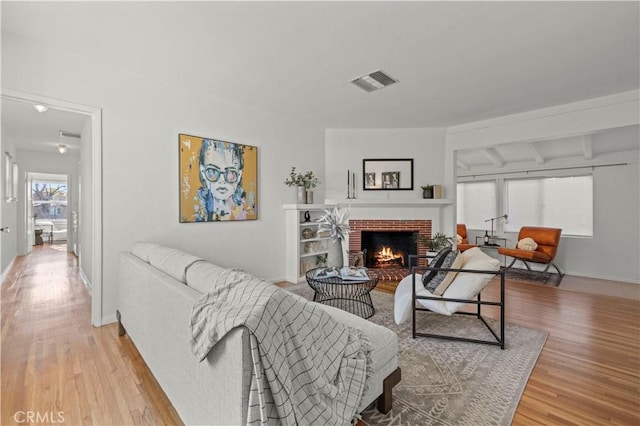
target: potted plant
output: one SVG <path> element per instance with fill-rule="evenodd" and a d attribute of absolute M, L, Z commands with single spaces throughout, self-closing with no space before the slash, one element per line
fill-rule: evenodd
<path fill-rule="evenodd" d="M 428 251 L 435 252 L 439 251 L 445 247 L 451 245 L 451 238 L 445 234 L 440 232 L 438 232 L 430 238 L 424 236 L 416 233 L 416 238 L 418 242 L 424 244 Z"/>
<path fill-rule="evenodd" d="M 339 267 L 344 266 L 344 261 L 345 257 L 344 252 L 343 242 L 350 232 L 349 218 L 350 212 L 347 208 L 340 208 L 336 206 L 331 210 L 325 210 L 325 214 L 315 221 L 319 223 L 318 230 L 318 235 L 330 237 L 334 243 L 338 242 L 340 246 L 340 258 L 336 262 Z"/>
<path fill-rule="evenodd" d="M 432 199 L 434 198 L 434 194 L 433 189 L 434 191 L 434 185 L 432 184 L 426 184 L 428 185 L 421 186 L 421 188 L 423 191 L 423 199 Z"/>
<path fill-rule="evenodd" d="M 284 182 L 287 186 L 291 187 L 295 186 L 297 189 L 297 202 L 301 204 L 309 203 L 313 203 L 313 193 L 310 189 L 316 187 L 319 181 L 312 171 L 308 171 L 304 173 L 297 172 L 296 167 L 292 167 L 289 175 Z"/>

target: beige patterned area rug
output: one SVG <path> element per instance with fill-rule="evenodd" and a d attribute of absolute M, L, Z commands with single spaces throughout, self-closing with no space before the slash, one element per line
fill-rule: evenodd
<path fill-rule="evenodd" d="M 402 371 L 402 381 L 393 390 L 393 409 L 385 416 L 372 407 L 362 414 L 362 420 L 369 425 L 405 426 L 410 425 L 509 425 L 512 419 L 528 379 L 547 337 L 545 331 L 505 324 L 505 349 L 494 346 L 421 337 L 411 338 L 411 321 L 399 326 L 395 324 L 393 317 L 393 295 L 373 290 L 372 297 L 376 312 L 371 321 L 389 328 L 398 334 L 400 346 L 399 360 Z M 419 312 L 418 330 L 440 334 L 451 334 L 475 338 L 490 339 L 491 335 L 477 318 L 466 316 L 448 316 Z M 311 300 L 314 292 L 304 283 L 286 288 Z M 498 322 L 488 320 L 489 324 L 498 330 Z"/>

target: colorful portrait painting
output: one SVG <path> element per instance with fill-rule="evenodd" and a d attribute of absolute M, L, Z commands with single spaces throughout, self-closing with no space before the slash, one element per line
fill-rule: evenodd
<path fill-rule="evenodd" d="M 214 139 L 210 139 L 183 134 L 179 134 L 180 214 L 180 223 L 254 220 L 257 216 L 257 147 Z"/>

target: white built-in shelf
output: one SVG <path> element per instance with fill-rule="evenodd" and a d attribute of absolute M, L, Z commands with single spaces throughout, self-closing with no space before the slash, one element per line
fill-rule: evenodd
<path fill-rule="evenodd" d="M 314 237 L 316 238 L 306 239 L 301 239 L 300 242 L 305 242 L 322 241 L 330 239 L 330 237 Z"/>
<path fill-rule="evenodd" d="M 305 253 L 300 255 L 300 258 L 316 256 L 317 255 L 327 254 L 329 252 L 327 251 L 319 251 L 321 252 Z"/>
<path fill-rule="evenodd" d="M 407 199 L 385 200 L 355 199 L 347 200 L 349 199 L 339 200 L 327 199 L 325 204 L 345 206 L 350 206 L 353 208 L 364 207 L 439 207 L 453 204 L 453 201 L 449 199 Z"/>

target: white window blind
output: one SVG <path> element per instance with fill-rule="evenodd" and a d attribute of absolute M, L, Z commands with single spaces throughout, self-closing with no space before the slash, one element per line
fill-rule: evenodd
<path fill-rule="evenodd" d="M 593 183 L 592 176 L 577 176 L 573 177 L 545 178 L 508 180 L 505 183 L 505 196 L 506 210 L 509 215 L 509 221 L 505 225 L 505 231 L 518 232 L 521 226 L 544 226 L 561 228 L 564 235 L 593 236 Z"/>
<path fill-rule="evenodd" d="M 468 229 L 488 229 L 485 220 L 492 218 L 496 216 L 496 185 L 495 181 L 483 181 L 477 182 L 472 182 L 457 183 L 457 222 L 465 224 Z"/>

